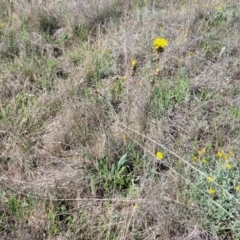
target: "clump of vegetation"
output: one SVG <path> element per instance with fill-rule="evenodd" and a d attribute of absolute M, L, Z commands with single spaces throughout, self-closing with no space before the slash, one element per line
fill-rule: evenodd
<path fill-rule="evenodd" d="M 199 150 L 197 156 L 194 156 L 195 166 L 197 167 L 201 174 L 192 179 L 193 184 L 187 191 L 193 200 L 194 204 L 198 204 L 204 212 L 203 218 L 204 222 L 208 228 L 213 229 L 220 235 L 227 237 L 230 233 L 232 237 L 239 237 L 238 229 L 240 229 L 239 214 L 239 192 L 240 188 L 239 183 L 239 162 L 236 161 L 233 151 L 226 153 L 222 151 L 217 152 L 216 156 L 209 155 L 203 150 Z"/>
<path fill-rule="evenodd" d="M 240 139 L 239 116 L 239 38 L 240 10 L 238 1 L 186 1 L 138 0 L 127 2 L 123 0 L 107 0 L 51 2 L 33 4 L 26 0 L 19 2 L 0 1 L 0 7 L 5 10 L 0 13 L 0 211 L 0 239 L 187 239 L 239 239 L 240 225 L 239 207 L 240 187 L 239 143 Z"/>

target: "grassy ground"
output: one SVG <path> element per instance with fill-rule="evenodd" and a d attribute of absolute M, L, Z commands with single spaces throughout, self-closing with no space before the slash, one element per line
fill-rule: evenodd
<path fill-rule="evenodd" d="M 238 0 L 212 1 L 119 0 L 63 1 L 14 1 L 0 0 L 0 102 L 0 239 L 47 239 L 52 240 L 79 239 L 160 239 L 193 240 L 240 239 L 240 163 L 239 159 L 240 129 L 240 44 L 240 8 Z M 157 38 L 163 38 L 169 42 L 161 48 L 154 46 Z"/>

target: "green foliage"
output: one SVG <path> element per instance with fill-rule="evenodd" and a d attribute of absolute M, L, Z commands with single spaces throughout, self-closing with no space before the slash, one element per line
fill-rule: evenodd
<path fill-rule="evenodd" d="M 166 113 L 173 108 L 175 104 L 179 105 L 187 102 L 189 97 L 190 89 L 190 81 L 188 78 L 180 77 L 175 81 L 177 82 L 169 81 L 166 79 L 161 80 L 161 81 L 155 88 L 153 94 L 152 102 L 152 106 L 154 113 L 155 116 L 158 117 Z"/>
<path fill-rule="evenodd" d="M 51 70 L 56 68 L 58 64 L 58 62 L 54 59 L 50 59 L 46 61 L 46 66 L 51 69 Z"/>
<path fill-rule="evenodd" d="M 237 239 L 239 238 L 240 222 L 239 223 L 240 215 L 239 213 L 240 209 L 240 205 L 239 201 L 240 193 L 238 186 L 240 179 L 240 166 L 233 157 L 229 157 L 228 155 L 224 155 L 220 157 L 209 156 L 205 158 L 206 162 L 200 162 L 196 164 L 199 170 L 208 176 L 214 177 L 212 182 L 206 177 L 198 173 L 191 178 L 191 182 L 196 186 L 191 185 L 187 192 L 195 203 L 197 207 L 203 211 L 204 226 L 212 231 L 215 231 L 219 236 L 223 236 L 230 231 Z M 222 187 L 215 186 L 215 183 L 216 183 Z M 210 191 L 212 189 L 212 194 Z"/>
<path fill-rule="evenodd" d="M 227 20 L 227 16 L 226 11 L 216 9 L 216 13 L 214 15 L 212 20 L 211 18 L 210 24 L 212 24 L 214 26 L 219 26 L 222 22 Z"/>
<path fill-rule="evenodd" d="M 233 117 L 233 118 L 238 119 L 240 118 L 240 107 L 238 106 L 234 106 L 236 107 L 232 107 L 232 109 L 230 111 Z"/>
<path fill-rule="evenodd" d="M 131 184 L 131 167 L 128 162 L 127 159 L 127 154 L 124 154 L 117 163 L 115 163 L 109 164 L 108 159 L 107 157 L 97 160 L 98 173 L 96 174 L 100 176 L 99 180 L 97 177 L 97 180 L 98 188 L 102 188 L 105 194 L 103 195 L 110 195 L 114 192 L 119 191 L 121 191 L 128 188 Z"/>
<path fill-rule="evenodd" d="M 74 27 L 74 33 L 77 38 L 84 42 L 88 40 L 89 28 L 86 24 L 81 24 Z"/>
<path fill-rule="evenodd" d="M 24 118 L 24 122 L 21 123 L 26 127 L 31 125 L 31 118 L 30 114 L 31 108 L 35 103 L 35 96 L 32 94 L 19 94 L 17 95 L 16 95 L 14 100 L 14 104 L 9 105 L 11 104 L 5 106 L 5 107 L 0 108 L 0 120 L 5 123 L 8 122 L 8 124 L 19 119 L 20 117 Z"/>
<path fill-rule="evenodd" d="M 110 101 L 114 106 L 114 104 L 118 104 L 121 101 L 123 93 L 123 89 L 125 80 L 124 78 L 118 78 L 114 80 L 110 88 Z"/>
<path fill-rule="evenodd" d="M 0 109 L 0 119 L 2 123 L 6 124 L 7 122 L 8 120 L 9 122 L 9 117 L 13 115 L 14 111 L 13 107 L 10 105 L 6 105 L 8 106 L 2 107 Z"/>
<path fill-rule="evenodd" d="M 94 68 L 94 72 L 93 76 L 94 80 L 98 82 L 100 80 L 110 76 L 113 72 L 112 63 L 113 60 L 112 55 L 111 53 L 101 53 L 101 55 L 97 55 L 99 54 L 96 51 L 95 60 L 94 64 L 95 64 Z"/>
<path fill-rule="evenodd" d="M 38 87 L 42 90 L 44 90 L 51 91 L 53 88 L 53 84 L 51 80 L 41 77 L 37 79 L 36 83 L 37 87 Z"/>
<path fill-rule="evenodd" d="M 65 202 L 57 201 L 56 203 L 55 201 L 52 207 L 53 207 L 49 213 L 48 216 L 49 221 L 50 225 L 50 234 L 53 235 L 57 235 L 62 232 L 66 232 L 71 231 L 75 228 L 76 216 L 73 214 L 71 214 L 71 206 Z"/>
<path fill-rule="evenodd" d="M 14 197 L 11 197 L 8 202 L 8 206 L 10 211 L 12 215 L 19 218 L 20 217 L 22 217 L 23 212 L 21 203 Z"/>
<path fill-rule="evenodd" d="M 139 175 L 138 168 L 141 168 L 143 164 L 142 153 L 135 144 L 129 142 L 121 152 L 124 151 L 126 152 L 118 159 L 110 160 L 107 155 L 103 158 L 96 160 L 96 168 L 92 167 L 85 168 L 86 173 L 90 174 L 91 187 L 91 191 L 95 194 L 100 194 L 105 197 L 109 197 L 118 192 L 119 193 L 124 196 L 130 196 L 135 197 L 139 195 L 139 190 L 137 185 L 139 180 Z"/>
<path fill-rule="evenodd" d="M 50 234 L 53 235 L 57 235 L 55 234 L 59 233 L 59 231 L 58 226 L 56 220 L 57 214 L 56 212 L 52 212 L 49 214 L 50 228 Z"/>

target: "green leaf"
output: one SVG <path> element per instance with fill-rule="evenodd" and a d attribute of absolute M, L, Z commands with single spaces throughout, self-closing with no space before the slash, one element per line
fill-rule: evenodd
<path fill-rule="evenodd" d="M 118 170 L 124 165 L 126 161 L 127 153 L 123 155 L 119 161 L 117 167 Z"/>

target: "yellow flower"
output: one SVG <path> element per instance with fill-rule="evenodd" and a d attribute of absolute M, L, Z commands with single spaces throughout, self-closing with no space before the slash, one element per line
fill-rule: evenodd
<path fill-rule="evenodd" d="M 164 156 L 165 155 L 161 152 L 159 150 L 156 154 L 156 158 L 159 160 L 162 160 Z"/>
<path fill-rule="evenodd" d="M 156 38 L 155 40 L 154 38 L 153 46 L 154 44 L 154 48 L 158 50 L 163 49 L 168 45 L 168 40 L 164 38 Z"/>
<path fill-rule="evenodd" d="M 218 7 L 216 8 L 218 11 L 222 11 L 222 6 L 218 5 L 220 6 L 216 6 Z"/>
<path fill-rule="evenodd" d="M 134 58 L 131 62 L 132 69 L 133 68 L 135 68 L 137 64 L 137 60 L 135 59 Z"/>
<path fill-rule="evenodd" d="M 214 177 L 212 176 L 208 176 L 208 180 L 211 182 L 215 181 L 214 180 Z"/>
<path fill-rule="evenodd" d="M 207 160 L 205 158 L 201 161 L 206 164 L 207 162 Z"/>
<path fill-rule="evenodd" d="M 216 190 L 212 188 L 209 189 L 209 194 L 213 195 L 214 194 L 216 193 Z"/>
<path fill-rule="evenodd" d="M 217 156 L 221 158 L 223 156 L 223 152 L 222 151 L 218 151 L 217 154 Z"/>
<path fill-rule="evenodd" d="M 139 209 L 139 205 L 137 204 L 135 204 L 134 207 L 135 211 L 137 209 Z"/>
<path fill-rule="evenodd" d="M 124 145 L 127 145 L 127 138 L 126 134 L 123 134 L 122 137 Z"/>
<path fill-rule="evenodd" d="M 155 71 L 154 75 L 158 76 L 160 73 L 160 69 L 158 67 Z"/>
<path fill-rule="evenodd" d="M 0 22 L 0 27 L 3 28 L 4 28 L 6 24 L 3 22 L 1 24 Z"/>
<path fill-rule="evenodd" d="M 205 149 L 201 149 L 203 150 L 199 150 L 197 151 L 199 155 L 202 155 L 205 151 Z"/>
<path fill-rule="evenodd" d="M 108 50 L 105 50 L 105 54 L 108 55 L 111 53 L 110 50 L 106 49 Z"/>
<path fill-rule="evenodd" d="M 226 166 L 229 170 L 232 169 L 232 165 L 228 163 Z"/>
<path fill-rule="evenodd" d="M 222 158 L 222 159 L 227 160 L 228 158 L 228 156 L 227 155 L 223 155 Z"/>
<path fill-rule="evenodd" d="M 195 156 L 194 155 L 193 159 L 195 162 L 199 162 L 199 158 Z"/>
<path fill-rule="evenodd" d="M 240 185 L 237 185 L 235 189 L 237 190 L 235 191 L 240 191 Z"/>

